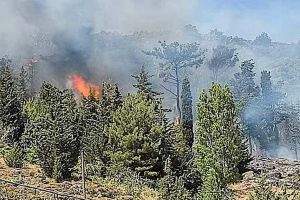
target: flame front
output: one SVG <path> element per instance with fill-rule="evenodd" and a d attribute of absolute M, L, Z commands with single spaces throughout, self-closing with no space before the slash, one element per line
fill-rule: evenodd
<path fill-rule="evenodd" d="M 69 80 L 70 79 L 72 86 L 73 90 L 74 90 L 79 93 L 85 97 L 89 96 L 91 90 L 92 92 L 93 90 L 95 98 L 100 96 L 100 87 L 97 85 L 93 83 L 88 82 L 82 77 L 79 75 L 73 74 L 68 76 Z"/>

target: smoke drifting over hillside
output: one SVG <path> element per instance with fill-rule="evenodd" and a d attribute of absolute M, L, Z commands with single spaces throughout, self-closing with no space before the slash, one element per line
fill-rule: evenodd
<path fill-rule="evenodd" d="M 222 83 L 227 83 L 239 69 L 238 67 L 243 60 L 253 59 L 255 63 L 256 81 L 259 86 L 260 73 L 263 69 L 271 71 L 273 85 L 281 85 L 280 89 L 286 94 L 286 103 L 291 104 L 299 101 L 300 69 L 300 45 L 296 43 L 300 38 L 298 26 L 300 19 L 298 12 L 300 3 L 282 0 L 266 1 L 255 0 L 251 1 L 242 0 L 223 1 L 219 0 L 97 0 L 3 0 L 0 3 L 0 56 L 8 55 L 18 66 L 27 65 L 31 58 L 37 60 L 36 73 L 38 85 L 45 80 L 49 80 L 61 87 L 68 87 L 70 75 L 80 75 L 80 80 L 97 84 L 106 79 L 112 79 L 118 82 L 124 93 L 131 90 L 132 81 L 130 75 L 136 72 L 143 64 L 151 74 L 158 74 L 158 61 L 144 55 L 142 50 L 150 50 L 157 45 L 159 40 L 169 43 L 176 41 L 181 43 L 192 42 L 198 42 L 202 49 L 207 49 L 206 59 L 201 69 L 189 69 L 185 73 L 189 75 L 194 99 L 194 104 L 201 88 L 205 88 L 212 80 L 212 74 L 206 65 L 211 56 L 212 49 L 219 45 L 225 45 L 235 49 L 240 62 L 231 68 L 222 72 L 218 80 Z M 273 41 L 266 45 L 257 45 L 253 41 L 261 32 L 267 32 Z M 170 98 L 165 98 L 166 104 L 172 108 L 174 101 Z M 154 85 L 159 86 L 160 79 L 156 75 Z M 250 114 L 256 115 L 258 111 L 252 109 Z M 216 28 L 220 30 L 211 31 Z"/>
<path fill-rule="evenodd" d="M 176 29 L 188 23 L 190 18 L 192 17 L 190 13 L 194 13 L 193 6 L 194 2 L 187 3 L 183 0 L 180 0 L 175 3 L 170 0 L 162 1 L 156 0 L 152 1 L 122 0 L 93 0 L 89 1 L 79 0 L 47 0 L 43 1 L 33 0 L 14 0 L 10 1 L 6 0 L 0 2 L 1 9 L 0 20 L 2 25 L 1 30 L 2 35 L 1 39 L 9 48 L 8 54 L 18 50 L 20 46 L 25 46 L 33 42 L 35 34 L 43 33 L 52 40 L 59 38 L 63 40 L 67 39 L 76 48 L 85 48 L 87 45 L 85 39 L 81 33 L 83 29 L 89 29 L 93 32 L 108 31 L 116 31 L 122 33 L 131 33 L 137 31 L 153 31 L 169 29 Z"/>
<path fill-rule="evenodd" d="M 99 79 L 110 76 L 118 71 L 129 75 L 137 66 L 145 63 L 128 54 L 142 51 L 134 44 L 121 44 L 124 40 L 119 34 L 105 35 L 99 35 L 101 31 L 112 32 L 117 32 L 123 35 L 132 33 L 136 31 L 145 31 L 176 30 L 188 23 L 195 11 L 195 1 L 188 3 L 184 0 L 180 0 L 175 3 L 171 0 L 161 1 L 157 0 L 151 1 L 125 0 L 124 1 L 116 0 L 93 0 L 89 1 L 81 0 L 47 0 L 43 1 L 35 0 L 14 0 L 10 1 L 0 1 L 1 10 L 0 15 L 1 28 L 0 49 L 0 55 L 8 55 L 15 60 L 20 60 L 35 57 L 39 60 L 43 70 L 40 70 L 42 79 L 51 77 L 53 81 L 58 81 L 60 84 L 64 78 L 66 73 L 74 72 L 79 73 L 89 79 Z M 119 79 L 119 74 L 111 78 Z M 160 39 L 168 39 L 166 38 L 155 38 L 156 42 Z M 122 41 L 117 41 L 119 37 Z"/>
<path fill-rule="evenodd" d="M 152 47 L 158 40 L 177 41 L 198 41 L 198 38 L 189 38 L 181 32 L 184 25 L 191 24 L 197 25 L 200 32 L 208 32 L 212 29 L 219 28 L 226 33 L 239 35 L 252 39 L 261 32 L 270 30 L 277 40 L 290 41 L 290 39 L 284 40 L 282 36 L 284 32 L 278 33 L 278 23 L 268 23 L 267 30 L 265 24 L 274 16 L 274 12 L 290 8 L 291 4 L 283 5 L 277 0 L 272 3 L 263 3 L 256 1 L 250 3 L 246 1 L 232 1 L 224 3 L 217 1 L 178 0 L 175 2 L 171 0 L 154 0 L 150 1 L 144 0 L 92 0 L 88 1 L 82 0 L 5 0 L 0 2 L 1 11 L 0 16 L 1 27 L 0 48 L 0 55 L 8 55 L 19 60 L 26 58 L 43 56 L 41 60 L 47 61 L 43 65 L 43 71 L 47 73 L 47 77 L 51 74 L 55 74 L 55 79 L 62 79 L 65 73 L 71 71 L 79 72 L 88 78 L 97 79 L 102 70 L 101 77 L 114 76 L 115 71 L 121 70 L 122 74 L 126 72 L 131 73 L 141 64 L 147 64 L 146 60 L 137 56 L 143 49 Z M 144 31 L 154 34 L 142 35 L 131 35 L 133 32 Z M 298 20 L 293 19 L 285 26 L 290 27 Z M 115 32 L 115 34 L 101 34 L 102 31 Z M 288 34 L 298 35 L 293 28 Z M 267 10 L 266 16 L 262 15 L 264 9 Z M 251 25 L 251 31 L 247 28 Z M 116 76 L 112 78 L 120 78 Z"/>
<path fill-rule="evenodd" d="M 284 4 L 279 0 L 265 2 L 257 1 L 235 1 L 225 2 L 215 0 L 211 1 L 205 0 L 201 1 L 171 0 L 88 0 L 5 0 L 0 2 L 0 20 L 1 24 L 0 31 L 0 55 L 7 55 L 21 65 L 26 64 L 27 60 L 33 57 L 38 60 L 38 70 L 40 82 L 44 80 L 49 80 L 63 86 L 68 74 L 77 73 L 89 80 L 99 82 L 104 79 L 111 78 L 119 81 L 123 88 L 128 89 L 130 74 L 134 73 L 140 65 L 145 65 L 153 74 L 157 73 L 157 64 L 141 53 L 143 49 L 148 50 L 157 45 L 158 40 L 186 42 L 199 42 L 203 48 L 211 49 L 218 44 L 226 43 L 227 36 L 216 39 L 199 33 L 208 33 L 211 29 L 218 28 L 227 35 L 231 34 L 250 39 L 254 39 L 256 35 L 264 31 L 269 32 L 273 40 L 286 41 L 296 41 L 299 34 L 294 25 L 298 20 L 294 11 L 300 4 L 295 3 Z M 257 65 L 257 75 L 263 69 L 271 70 L 277 81 L 285 81 L 280 67 L 274 68 L 274 56 L 278 59 L 282 57 L 293 57 L 291 63 L 298 56 L 299 48 L 295 45 L 289 45 L 274 46 L 268 49 L 247 47 L 239 45 L 237 50 L 240 61 L 253 58 Z M 200 73 L 204 78 L 199 81 L 196 77 L 197 83 L 194 90 L 196 96 L 200 86 L 205 87 L 211 75 L 202 75 L 210 72 L 202 68 Z M 287 12 L 285 16 L 274 24 L 272 19 L 277 13 L 290 9 L 291 13 Z M 224 79 L 226 83 L 238 68 L 234 68 Z M 192 27 L 187 30 L 182 27 L 188 24 L 196 25 L 197 29 Z M 279 27 L 285 27 L 285 31 Z"/>

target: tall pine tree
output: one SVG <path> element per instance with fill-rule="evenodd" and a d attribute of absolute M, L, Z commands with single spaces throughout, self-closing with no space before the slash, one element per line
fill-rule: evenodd
<path fill-rule="evenodd" d="M 205 50 L 201 49 L 199 44 L 193 43 L 180 44 L 177 42 L 175 42 L 168 44 L 164 41 L 164 42 L 159 41 L 161 47 L 155 47 L 152 51 L 144 52 L 147 55 L 153 56 L 161 61 L 159 65 L 160 73 L 159 77 L 162 78 L 163 82 L 169 86 L 170 88 L 163 86 L 164 89 L 172 95 L 173 95 L 176 100 L 176 107 L 179 118 L 181 118 L 180 91 L 180 87 L 182 80 L 182 73 L 185 69 L 193 67 L 198 68 L 203 64 Z"/>
<path fill-rule="evenodd" d="M 254 63 L 252 59 L 251 60 L 247 60 L 242 63 L 240 67 L 241 71 L 242 72 L 235 73 L 233 78 L 230 83 L 231 89 L 233 93 L 235 102 L 237 103 L 239 107 L 238 108 L 242 110 L 243 110 L 252 99 L 259 96 L 259 87 L 257 86 L 256 85 L 254 80 L 255 74 L 253 71 L 254 67 Z"/>
<path fill-rule="evenodd" d="M 194 139 L 193 126 L 193 108 L 191 91 L 190 87 L 190 83 L 187 77 L 185 78 L 184 79 L 182 85 L 181 99 L 182 115 L 182 123 L 184 130 L 186 141 L 189 146 L 192 147 Z"/>
<path fill-rule="evenodd" d="M 101 117 L 103 125 L 103 141 L 102 145 L 104 146 L 103 152 L 102 163 L 103 161 L 105 165 L 106 164 L 108 163 L 110 159 L 108 153 L 109 155 L 109 151 L 111 151 L 111 147 L 108 142 L 109 138 L 109 129 L 113 120 L 113 116 L 114 112 L 122 106 L 122 96 L 120 92 L 117 84 L 113 83 L 110 81 L 104 81 L 102 84 L 102 89 L 101 98 L 99 102 L 100 107 L 101 111 Z"/>
<path fill-rule="evenodd" d="M 268 152 L 274 154 L 274 150 L 279 144 L 279 132 L 277 127 L 276 114 L 277 116 L 276 106 L 278 105 L 280 97 L 279 93 L 276 92 L 273 87 L 271 80 L 271 76 L 270 72 L 266 71 L 262 71 L 261 74 L 261 102 L 260 106 L 261 108 L 261 112 L 259 112 L 259 126 L 261 130 L 260 133 L 261 134 L 260 139 L 261 146 L 265 151 L 271 150 Z"/>
<path fill-rule="evenodd" d="M 97 162 L 102 162 L 104 149 L 105 149 L 105 145 L 104 126 L 102 115 L 102 111 L 99 103 L 99 99 L 95 97 L 94 93 L 95 92 L 91 91 L 89 97 L 83 97 L 81 103 L 81 108 L 83 116 L 83 126 L 85 129 L 84 134 L 82 140 L 82 147 L 84 151 L 85 157 L 85 162 L 88 164 L 93 164 Z"/>
<path fill-rule="evenodd" d="M 167 117 L 166 119 L 166 113 L 171 111 L 170 110 L 170 109 L 163 108 L 162 102 L 163 98 L 159 95 L 163 94 L 153 89 L 153 85 L 150 80 L 153 76 L 154 75 L 151 75 L 146 71 L 144 66 L 142 66 L 140 70 L 137 74 L 131 76 L 135 79 L 136 83 L 132 86 L 137 89 L 137 93 L 140 94 L 144 95 L 148 98 L 147 99 L 155 102 L 155 109 L 157 117 L 162 121 L 163 121 L 165 128 L 164 135 L 162 135 L 160 149 L 162 155 L 164 156 L 160 158 L 165 161 L 172 153 L 174 156 L 174 146 L 175 134 L 174 130 L 173 125 Z"/>
<path fill-rule="evenodd" d="M 238 121 L 238 117 L 232 94 L 227 86 L 223 88 L 218 84 L 213 83 L 208 92 L 204 90 L 201 92 L 197 106 L 197 125 L 195 147 L 195 163 L 198 169 L 201 173 L 204 186 L 203 187 L 203 193 L 212 191 L 221 193 L 229 183 L 236 181 L 239 176 L 239 166 L 247 159 L 247 152 L 244 147 L 242 131 Z M 212 196 L 212 199 L 219 199 Z"/>
<path fill-rule="evenodd" d="M 23 95 L 21 95 L 25 92 L 21 89 L 19 82 L 18 84 L 18 79 L 13 76 L 10 66 L 11 61 L 4 58 L 2 58 L 0 64 L 1 64 L 0 73 L 0 118 L 1 128 L 3 129 L 3 133 L 2 137 L 8 144 L 12 144 L 15 142 L 19 141 L 21 136 L 24 131 L 25 125 L 25 121 L 26 121 L 22 112 L 22 107 L 24 102 Z"/>
<path fill-rule="evenodd" d="M 259 100 L 259 92 L 260 92 L 259 88 L 255 83 L 254 79 L 256 74 L 253 71 L 254 67 L 254 63 L 252 59 L 242 62 L 241 67 L 240 65 L 241 72 L 235 73 L 233 78 L 230 82 L 230 87 L 232 91 L 237 108 L 239 112 L 242 123 L 246 132 L 247 132 L 249 145 L 250 149 L 250 153 L 252 154 L 252 142 L 251 137 L 257 137 L 259 133 L 259 129 L 257 125 L 255 113 L 253 114 L 252 110 L 256 110 L 256 106 L 255 102 Z"/>

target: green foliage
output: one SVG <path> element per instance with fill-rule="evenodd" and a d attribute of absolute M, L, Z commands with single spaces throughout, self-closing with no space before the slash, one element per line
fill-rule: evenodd
<path fill-rule="evenodd" d="M 202 188 L 200 194 L 200 199 L 203 200 L 223 200 L 230 199 L 228 191 L 227 191 L 222 182 L 224 182 L 223 178 L 221 177 L 220 176 L 214 168 L 210 168 L 212 169 L 208 169 L 208 170 L 204 176 Z"/>
<path fill-rule="evenodd" d="M 172 199 L 179 200 L 186 200 L 191 199 L 193 195 L 190 191 L 186 189 L 185 185 L 185 181 L 184 181 L 182 176 L 179 177 L 175 175 L 175 174 L 172 169 L 172 165 L 170 157 L 166 160 L 164 170 L 165 176 L 159 180 L 158 187 L 160 192 L 161 198 L 161 199 L 172 200 Z"/>
<path fill-rule="evenodd" d="M 102 112 L 102 115 L 104 122 L 108 124 L 112 122 L 112 115 L 118 108 L 122 106 L 122 97 L 118 87 L 117 84 L 114 84 L 108 81 L 102 83 L 102 93 L 100 103 L 101 108 Z"/>
<path fill-rule="evenodd" d="M 261 86 L 262 98 L 266 100 L 267 101 L 272 99 L 269 99 L 272 94 L 272 90 L 271 75 L 269 71 L 265 71 L 265 70 L 261 72 Z"/>
<path fill-rule="evenodd" d="M 198 191 L 201 185 L 201 177 L 199 172 L 195 169 L 193 161 L 193 154 L 192 150 L 187 143 L 186 136 L 183 129 L 182 124 L 178 124 L 174 126 L 174 129 L 169 136 L 171 145 L 170 152 L 165 156 L 169 156 L 165 160 L 165 165 L 164 176 L 160 182 L 169 181 L 168 185 L 169 184 L 176 188 L 180 186 L 181 189 L 178 188 L 178 192 L 180 190 L 188 192 L 189 195 L 195 195 Z M 175 188 L 169 188 L 173 190 Z M 162 191 L 165 192 L 167 191 Z"/>
<path fill-rule="evenodd" d="M 40 164 L 47 176 L 52 177 L 59 181 L 60 180 L 70 177 L 74 167 L 77 163 L 80 150 L 80 143 L 84 130 L 82 124 L 82 116 L 80 113 L 72 92 L 68 90 L 60 90 L 49 83 L 44 83 L 34 104 L 35 105 L 43 106 L 43 111 L 46 112 L 42 115 L 31 115 L 34 116 L 29 122 L 26 130 L 25 141 L 31 141 L 31 144 L 34 148 Z"/>
<path fill-rule="evenodd" d="M 277 113 L 278 115 L 276 108 L 278 104 L 280 99 L 280 94 L 276 93 L 272 85 L 270 72 L 266 71 L 262 71 L 261 74 L 261 88 L 262 92 L 260 108 L 261 109 L 260 116 L 256 117 L 259 118 L 260 138 L 260 142 L 263 149 L 268 150 L 274 151 L 274 149 L 279 143 L 279 131 L 277 127 L 277 123 L 276 119 Z"/>
<path fill-rule="evenodd" d="M 4 160 L 7 165 L 8 166 L 14 168 L 21 168 L 23 167 L 24 159 L 24 154 L 23 150 L 17 145 L 15 143 L 12 147 L 8 148 L 4 151 Z"/>
<path fill-rule="evenodd" d="M 4 135 L 2 135 L 2 139 L 11 145 L 15 142 L 19 141 L 21 136 L 24 131 L 25 123 L 25 119 L 22 113 L 22 105 L 24 101 L 23 96 L 23 92 L 19 86 L 18 81 L 13 75 L 9 66 L 11 62 L 10 60 L 1 59 L 0 74 L 0 126 L 4 131 Z"/>
<path fill-rule="evenodd" d="M 175 125 L 175 139 L 173 142 L 174 153 L 173 153 L 172 158 L 173 168 L 174 166 L 173 172 L 178 171 L 179 174 L 183 172 L 187 163 L 191 156 L 191 150 L 189 147 L 184 130 L 181 124 L 177 124 L 179 125 Z"/>
<path fill-rule="evenodd" d="M 156 190 L 154 190 L 153 186 L 155 185 L 155 181 L 147 179 L 142 178 L 140 175 L 128 168 L 124 168 L 124 169 L 116 173 L 111 173 L 113 174 L 108 173 L 107 176 L 103 177 L 94 177 L 94 181 L 96 181 L 106 188 L 113 188 L 114 190 L 101 191 L 102 198 L 103 197 L 107 197 L 113 199 L 118 199 L 117 194 L 120 188 L 124 189 L 127 195 L 131 195 L 133 199 L 148 199 L 148 197 L 154 197 L 154 199 L 158 195 Z"/>
<path fill-rule="evenodd" d="M 28 74 L 24 67 L 22 65 L 21 70 L 21 71 L 18 78 L 18 83 L 20 90 L 21 93 L 20 94 L 23 98 L 23 103 L 24 105 L 27 99 L 28 99 L 30 94 L 29 95 L 28 80 Z"/>
<path fill-rule="evenodd" d="M 185 186 L 185 182 L 182 177 L 171 176 L 169 180 L 168 178 L 170 177 L 166 177 L 162 179 L 162 183 L 166 179 L 167 180 L 166 183 L 164 184 L 163 183 L 160 185 L 162 185 L 161 188 L 163 188 L 161 192 L 161 197 L 162 199 L 171 200 L 189 200 L 193 198 L 193 194 L 188 190 L 187 190 Z M 166 187 L 165 185 L 167 183 L 168 186 Z M 168 190 L 166 189 L 167 188 L 168 188 Z"/>
<path fill-rule="evenodd" d="M 38 164 L 38 157 L 35 149 L 33 148 L 35 147 L 31 147 L 27 149 L 26 148 L 25 160 L 32 164 Z"/>
<path fill-rule="evenodd" d="M 231 92 L 226 85 L 223 89 L 219 84 L 213 83 L 207 93 L 204 89 L 200 95 L 197 107 L 197 124 L 195 148 L 195 162 L 197 169 L 201 172 L 204 188 L 214 191 L 214 190 L 218 191 L 226 188 L 226 185 L 235 181 L 239 178 L 238 167 L 243 161 L 247 159 L 247 152 L 244 151 L 244 147 L 242 131 L 238 122 L 238 117 Z"/>
<path fill-rule="evenodd" d="M 165 130 L 163 131 L 165 135 L 161 136 L 160 153 L 162 155 L 159 162 L 163 162 L 172 154 L 174 155 L 173 149 L 174 141 L 174 128 L 172 123 L 170 123 L 170 120 L 166 118 L 166 113 L 170 111 L 170 110 L 162 107 L 162 99 L 163 99 L 160 95 L 163 93 L 158 92 L 153 89 L 153 86 L 150 80 L 153 76 L 148 73 L 145 69 L 143 65 L 138 74 L 132 75 L 132 77 L 136 80 L 136 84 L 132 85 L 137 89 L 137 94 L 141 94 L 146 96 L 148 101 L 149 100 L 154 101 L 156 105 L 155 107 L 155 111 L 158 119 L 160 119 L 163 124 Z"/>
<path fill-rule="evenodd" d="M 144 66 L 143 65 L 138 73 L 131 76 L 136 80 L 137 83 L 133 85 L 138 91 L 136 92 L 141 93 L 142 93 L 150 99 L 155 100 L 160 100 L 159 96 L 161 93 L 154 91 L 152 87 L 152 83 L 150 82 L 150 78 L 154 76 L 152 75 L 148 75 L 150 74 L 146 71 Z"/>
<path fill-rule="evenodd" d="M 257 116 L 256 117 L 256 113 L 255 102 L 259 100 L 260 91 L 258 86 L 256 86 L 254 79 L 256 74 L 253 72 L 254 64 L 253 60 L 247 60 L 243 62 L 240 67 L 241 72 L 235 73 L 234 78 L 230 81 L 230 85 L 234 98 L 242 123 L 244 129 L 248 136 L 248 140 L 250 144 L 250 151 L 252 151 L 251 140 L 251 136 L 256 136 L 259 132 L 257 125 L 255 121 Z"/>
<path fill-rule="evenodd" d="M 198 68 L 203 64 L 204 58 L 204 51 L 201 49 L 199 44 L 195 43 L 180 44 L 176 42 L 168 44 L 164 41 L 165 42 L 159 42 L 161 47 L 155 47 L 152 51 L 144 52 L 147 55 L 153 56 L 161 61 L 159 65 L 160 73 L 159 77 L 162 78 L 165 83 L 175 87 L 175 91 L 172 91 L 172 89 L 164 88 L 170 93 L 175 96 L 179 118 L 181 118 L 180 92 L 180 83 L 182 79 L 182 71 L 189 67 L 193 67 Z"/>
<path fill-rule="evenodd" d="M 239 108 L 239 109 L 243 110 L 248 103 L 254 98 L 259 96 L 259 87 L 257 86 L 256 85 L 254 81 L 255 73 L 253 72 L 254 64 L 253 60 L 247 60 L 243 62 L 242 63 L 240 67 L 241 71 L 242 72 L 235 73 L 233 78 L 230 83 L 231 89 L 234 96 L 234 101 L 238 104 Z"/>
<path fill-rule="evenodd" d="M 298 195 L 293 194 L 289 194 L 287 193 L 287 189 L 284 187 L 281 188 L 282 191 L 277 193 L 272 190 L 272 185 L 266 183 L 266 177 L 260 179 L 257 186 L 255 188 L 253 192 L 251 193 L 249 198 L 247 199 L 250 200 L 297 200 L 300 198 L 296 196 Z"/>
<path fill-rule="evenodd" d="M 92 164 L 97 163 L 100 161 L 102 161 L 104 149 L 107 142 L 104 140 L 106 139 L 104 135 L 104 125 L 102 115 L 102 111 L 99 103 L 99 99 L 95 98 L 92 94 L 87 97 L 83 97 L 82 101 L 81 102 L 81 109 L 83 116 L 83 125 L 85 129 L 84 134 L 82 140 L 82 147 L 84 151 L 85 157 L 85 162 L 88 164 Z"/>
<path fill-rule="evenodd" d="M 101 118 L 103 127 L 102 142 L 102 146 L 104 147 L 102 156 L 101 161 L 102 162 L 106 165 L 107 165 L 110 159 L 109 155 L 109 151 L 112 149 L 109 143 L 109 129 L 113 120 L 113 115 L 116 110 L 122 106 L 122 96 L 119 90 L 118 85 L 113 83 L 109 81 L 104 81 L 102 84 L 102 94 L 99 103 L 101 111 Z"/>
<path fill-rule="evenodd" d="M 192 147 L 194 141 L 193 124 L 193 109 L 192 96 L 190 87 L 190 83 L 187 77 L 183 79 L 181 97 L 182 119 L 182 123 L 184 130 L 186 142 L 189 146 L 190 147 Z"/>
<path fill-rule="evenodd" d="M 23 107 L 23 112 L 25 115 L 27 119 L 34 121 L 41 117 L 47 113 L 46 107 L 42 105 L 40 101 L 31 99 L 27 101 Z"/>
<path fill-rule="evenodd" d="M 156 104 L 153 100 L 148 100 L 147 97 L 142 94 L 135 94 L 127 97 L 122 107 L 117 110 L 113 115 L 113 122 L 109 130 L 109 134 L 110 144 L 112 148 L 110 154 L 113 165 L 118 170 L 128 167 L 142 176 L 150 178 L 154 178 L 159 176 L 161 172 L 160 165 L 160 151 L 161 139 L 164 133 L 165 129 L 164 123 L 161 118 L 158 117 L 156 110 Z"/>

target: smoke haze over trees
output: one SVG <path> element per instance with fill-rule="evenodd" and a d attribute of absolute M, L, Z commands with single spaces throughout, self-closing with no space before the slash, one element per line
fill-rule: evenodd
<path fill-rule="evenodd" d="M 246 164 L 254 157 L 263 156 L 299 159 L 300 137 L 300 92 L 300 31 L 294 27 L 300 23 L 296 8 L 300 9 L 300 3 L 283 4 L 283 0 L 264 2 L 256 0 L 252 2 L 235 0 L 228 2 L 187 0 L 155 0 L 151 1 L 141 0 L 9 0 L 0 2 L 0 129 L 0 142 L 7 146 L 6 162 L 12 167 L 23 166 L 23 162 L 32 162 L 27 155 L 33 156 L 47 176 L 59 181 L 71 178 L 74 172 L 79 172 L 80 153 L 84 151 L 87 176 L 116 178 L 139 177 L 152 188 L 159 189 L 163 199 L 226 199 L 228 195 L 227 185 L 239 180 Z M 282 13 L 286 14 L 275 23 L 273 18 Z"/>

